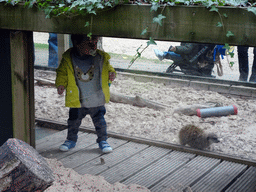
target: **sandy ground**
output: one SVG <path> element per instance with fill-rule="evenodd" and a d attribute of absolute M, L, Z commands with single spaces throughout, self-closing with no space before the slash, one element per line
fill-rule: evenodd
<path fill-rule="evenodd" d="M 198 126 L 206 132 L 213 132 L 217 134 L 221 142 L 213 145 L 208 150 L 251 160 L 256 160 L 256 112 L 256 100 L 252 99 L 227 96 L 221 95 L 215 92 L 200 90 L 195 90 L 191 88 L 175 87 L 167 86 L 163 84 L 145 83 L 137 82 L 124 76 L 118 76 L 112 84 L 110 88 L 112 92 L 117 92 L 124 95 L 131 96 L 137 95 L 146 99 L 169 105 L 169 107 L 163 110 L 156 110 L 148 108 L 141 108 L 129 105 L 110 102 L 106 106 L 107 112 L 105 117 L 108 125 L 108 130 L 121 134 L 140 137 L 172 143 L 180 144 L 177 136 L 180 129 L 187 124 L 193 124 Z M 68 108 L 64 108 L 64 95 L 58 95 L 55 88 L 35 86 L 35 99 L 36 117 L 57 120 L 62 122 L 66 122 L 68 117 Z M 188 116 L 183 114 L 173 113 L 177 109 L 189 105 L 206 103 L 207 102 L 216 102 L 224 106 L 236 105 L 238 109 L 238 114 L 229 116 L 217 117 L 212 117 L 203 119 L 196 116 Z M 93 127 L 91 119 L 87 116 L 83 121 L 82 126 Z M 71 170 L 69 170 L 80 182 L 88 176 L 78 176 Z M 113 47 L 117 47 L 119 43 L 109 39 L 108 45 L 111 47 L 111 41 Z M 133 40 L 126 41 L 126 44 L 129 44 L 130 49 L 135 46 Z M 61 186 L 59 178 L 54 185 L 59 191 Z M 50 166 L 56 171 L 55 167 L 60 163 L 52 161 Z M 130 51 L 124 48 L 120 45 L 118 50 L 125 53 Z M 167 42 L 163 42 L 162 48 L 166 50 Z M 61 187 L 72 185 L 71 189 L 75 184 L 68 183 Z M 35 76 L 41 76 L 37 70 Z M 96 178 L 100 181 L 105 182 L 102 178 Z M 45 78 L 54 79 L 54 77 L 43 77 Z M 149 56 L 154 55 L 150 52 Z M 89 179 L 96 177 L 93 176 Z M 124 41 L 119 39 L 118 41 Z"/>
<path fill-rule="evenodd" d="M 142 186 L 134 184 L 128 185 L 129 186 L 116 182 L 118 183 L 111 184 L 106 181 L 103 176 L 93 176 L 88 174 L 82 175 L 80 175 L 72 169 L 66 168 L 63 165 L 63 164 L 55 159 L 46 159 L 50 167 L 53 171 L 55 178 L 53 185 L 46 189 L 45 192 L 80 192 L 78 191 L 87 192 L 141 192 L 147 192 L 151 191 Z"/>

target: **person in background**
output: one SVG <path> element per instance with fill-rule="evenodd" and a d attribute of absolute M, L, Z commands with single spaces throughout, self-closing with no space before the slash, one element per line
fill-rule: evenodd
<path fill-rule="evenodd" d="M 82 120 L 86 115 L 90 115 L 95 127 L 97 135 L 97 139 L 96 141 L 104 154 L 112 151 L 111 147 L 107 142 L 107 125 L 104 116 L 106 112 L 105 103 L 109 102 L 110 98 L 109 84 L 115 79 L 116 73 L 114 69 L 109 62 L 110 57 L 108 53 L 97 49 L 98 36 L 93 36 L 89 37 L 86 35 L 71 35 L 71 40 L 73 44 L 73 48 L 68 49 L 63 55 L 59 66 L 56 70 L 56 83 L 57 90 L 60 95 L 66 90 L 65 105 L 66 107 L 70 107 L 68 123 L 68 132 L 66 141 L 58 148 L 62 151 L 67 151 L 75 147 L 78 137 L 78 130 Z"/>
<path fill-rule="evenodd" d="M 205 65 L 201 66 L 199 65 L 200 57 L 201 59 L 204 52 L 206 53 L 208 48 L 207 49 L 206 47 L 204 51 L 205 44 L 191 43 L 187 43 L 181 42 L 180 46 L 170 46 L 168 50 L 169 51 L 163 52 L 157 49 L 154 49 L 155 54 L 161 62 L 163 59 L 167 59 L 172 60 L 174 65 L 180 67 L 181 71 L 185 73 L 185 74 L 203 76 L 207 76 L 211 77 L 212 70 L 214 66 L 213 62 L 208 63 Z M 166 71 L 166 73 L 171 73 L 173 69 L 172 64 Z M 202 53 L 199 52 L 201 51 Z"/>
<path fill-rule="evenodd" d="M 57 34 L 55 33 L 49 33 L 49 37 L 48 41 L 49 45 L 49 52 L 48 67 L 55 68 L 59 67 L 58 66 L 58 49 Z"/>
<path fill-rule="evenodd" d="M 239 71 L 240 72 L 239 81 L 246 81 L 248 80 L 249 68 L 248 55 L 248 51 L 249 47 L 247 46 L 238 46 L 238 50 L 237 48 L 238 53 Z M 253 52 L 254 54 L 254 58 L 253 62 L 252 71 L 250 78 L 249 77 L 249 82 L 256 82 L 256 49 L 255 47 Z"/>

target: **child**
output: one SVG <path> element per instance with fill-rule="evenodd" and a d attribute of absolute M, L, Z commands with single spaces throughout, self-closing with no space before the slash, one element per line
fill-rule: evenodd
<path fill-rule="evenodd" d="M 59 67 L 56 70 L 57 75 L 55 84 L 59 95 L 61 95 L 66 88 L 65 105 L 66 107 L 70 107 L 68 123 L 68 132 L 66 141 L 58 148 L 62 151 L 67 151 L 75 147 L 78 137 L 78 130 L 82 120 L 87 114 L 91 116 L 93 122 L 97 133 L 97 142 L 103 153 L 108 153 L 113 150 L 107 142 L 107 126 L 104 117 L 106 112 L 104 104 L 110 101 L 109 85 L 115 78 L 116 72 L 109 62 L 110 57 L 108 53 L 97 49 L 98 36 L 87 37 L 86 35 L 71 35 L 71 40 L 73 44 L 73 48 L 71 48 L 64 53 Z"/>

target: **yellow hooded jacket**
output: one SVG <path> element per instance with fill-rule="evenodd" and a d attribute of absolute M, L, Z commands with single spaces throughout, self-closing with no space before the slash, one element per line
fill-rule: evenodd
<path fill-rule="evenodd" d="M 56 70 L 56 79 L 55 83 L 56 87 L 58 87 L 62 84 L 65 88 L 66 92 L 65 101 L 65 105 L 66 107 L 75 108 L 80 108 L 81 106 L 80 100 L 79 97 L 79 89 L 76 83 L 74 72 L 74 69 L 72 63 L 71 52 L 73 48 L 69 48 L 62 56 L 62 58 L 61 62 L 59 66 Z M 108 83 L 110 82 L 109 79 L 109 72 L 114 72 L 116 73 L 114 69 L 110 64 L 109 62 L 110 56 L 109 54 L 103 51 L 97 49 L 97 53 L 101 55 L 103 58 L 103 64 L 101 77 L 102 83 L 102 89 L 105 96 L 105 102 L 108 103 L 110 99 L 110 94 L 109 87 Z"/>

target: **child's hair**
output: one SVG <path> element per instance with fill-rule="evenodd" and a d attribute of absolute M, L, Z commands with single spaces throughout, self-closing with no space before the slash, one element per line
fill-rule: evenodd
<path fill-rule="evenodd" d="M 72 44 L 75 45 L 73 44 L 79 45 L 82 41 L 87 40 L 95 39 L 99 37 L 95 35 L 93 35 L 90 37 L 86 36 L 88 35 L 82 34 L 72 34 L 71 37 Z"/>

